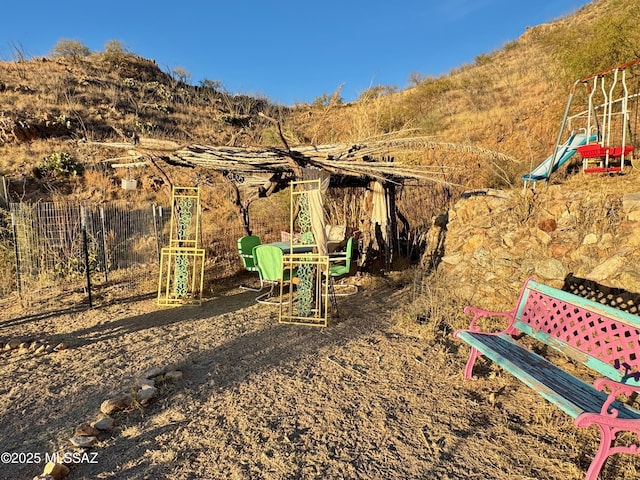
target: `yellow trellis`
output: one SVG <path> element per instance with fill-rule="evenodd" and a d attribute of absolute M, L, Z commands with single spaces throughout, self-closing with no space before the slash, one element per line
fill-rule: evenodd
<path fill-rule="evenodd" d="M 317 238 L 324 233 L 321 193 L 321 181 L 317 179 L 290 183 L 290 240 L 289 253 L 283 256 L 283 269 L 289 272 L 288 281 L 281 283 L 279 323 L 319 326 L 326 326 L 328 315 L 328 298 L 329 258 L 326 254 L 324 245 L 319 244 L 323 239 Z M 296 232 L 296 222 L 298 227 L 298 232 Z"/>
<path fill-rule="evenodd" d="M 200 239 L 200 196 L 198 187 L 174 187 L 172 191 L 172 209 L 169 246 L 161 249 L 157 305 L 170 305 L 201 304 L 204 276 L 205 250 L 199 247 Z"/>

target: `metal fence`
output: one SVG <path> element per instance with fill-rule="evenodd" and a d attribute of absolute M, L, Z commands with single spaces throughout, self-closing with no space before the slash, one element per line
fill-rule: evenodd
<path fill-rule="evenodd" d="M 13 203 L 9 205 L 15 261 L 15 285 L 21 300 L 26 304 L 41 304 L 45 301 L 59 303 L 66 293 L 70 303 L 88 303 L 92 306 L 101 290 L 115 285 L 143 284 L 149 294 L 157 283 L 160 249 L 168 243 L 171 213 L 169 207 L 155 204 L 142 205 L 123 202 L 101 204 L 50 202 L 33 204 Z M 236 226 L 203 225 L 201 243 L 206 251 L 205 284 L 236 274 L 242 269 L 237 250 L 237 239 L 245 234 L 240 221 Z M 267 241 L 276 240 L 280 230 L 288 229 L 288 218 L 272 218 L 267 220 L 254 222 L 253 231 Z M 131 294 L 132 288 L 120 289 L 121 295 Z"/>

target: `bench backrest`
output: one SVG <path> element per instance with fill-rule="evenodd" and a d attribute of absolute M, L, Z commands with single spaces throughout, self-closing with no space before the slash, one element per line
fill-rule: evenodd
<path fill-rule="evenodd" d="M 601 374 L 614 380 L 633 385 L 640 385 L 640 317 L 605 305 L 599 304 L 576 295 L 541 284 L 531 279 L 525 283 L 518 302 L 514 325 L 517 329 L 543 342 L 577 360 Z"/>

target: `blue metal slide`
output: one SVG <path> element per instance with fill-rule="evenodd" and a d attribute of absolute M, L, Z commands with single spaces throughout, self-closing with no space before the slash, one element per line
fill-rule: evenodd
<path fill-rule="evenodd" d="M 575 154 L 577 147 L 587 144 L 587 135 L 583 133 L 578 133 L 570 136 L 565 143 L 559 146 L 554 158 L 554 154 L 552 154 L 543 162 L 531 172 L 521 177 L 524 182 L 536 182 L 540 180 L 544 180 L 548 178 L 550 174 L 554 172 Z M 591 142 L 597 137 L 593 134 Z M 552 161 L 553 163 L 552 169 L 549 168 Z"/>

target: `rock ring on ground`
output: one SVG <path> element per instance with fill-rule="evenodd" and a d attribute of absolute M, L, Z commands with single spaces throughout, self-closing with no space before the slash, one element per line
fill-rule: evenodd
<path fill-rule="evenodd" d="M 119 396 L 108 399 L 102 402 L 100 409 L 102 413 L 106 415 L 110 415 L 115 412 L 126 409 L 131 406 L 132 401 L 132 397 L 128 394 L 124 394 Z"/>
<path fill-rule="evenodd" d="M 93 436 L 75 436 L 70 439 L 70 441 L 73 445 L 77 447 L 86 448 L 93 446 L 97 441 L 97 437 Z"/>
<path fill-rule="evenodd" d="M 103 416 L 102 416 L 97 420 L 91 423 L 91 426 L 95 428 L 96 429 L 104 431 L 104 430 L 108 430 L 112 429 L 115 423 L 114 419 L 111 417 L 107 415 Z"/>

